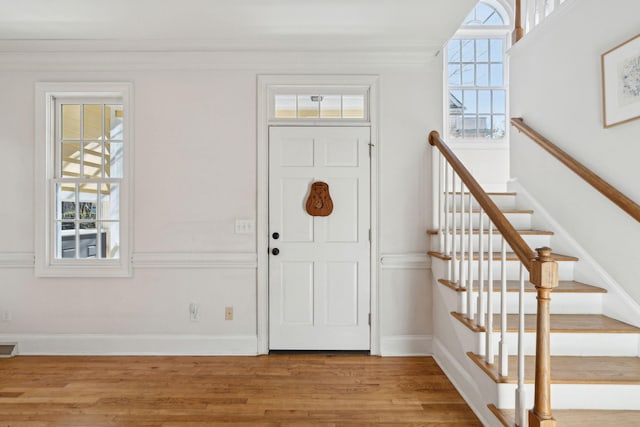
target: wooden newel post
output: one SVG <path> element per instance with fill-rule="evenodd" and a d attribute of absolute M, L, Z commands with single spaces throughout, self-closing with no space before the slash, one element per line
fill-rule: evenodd
<path fill-rule="evenodd" d="M 524 29 L 522 26 L 522 13 L 521 0 L 515 0 L 515 22 L 514 29 L 512 35 L 512 44 L 516 44 L 524 35 Z"/>
<path fill-rule="evenodd" d="M 551 256 L 552 250 L 546 247 L 536 249 L 538 256 L 533 262 L 530 272 L 530 280 L 537 290 L 537 321 L 536 344 L 535 388 L 534 407 L 529 412 L 529 427 L 553 427 L 557 426 L 556 420 L 552 417 L 550 386 L 551 381 L 550 338 L 550 296 L 552 289 L 558 287 L 558 266 Z"/>

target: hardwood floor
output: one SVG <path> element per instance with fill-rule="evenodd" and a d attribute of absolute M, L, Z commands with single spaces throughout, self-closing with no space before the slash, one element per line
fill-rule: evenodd
<path fill-rule="evenodd" d="M 356 355 L 273 355 L 256 357 L 22 357 L 0 360 L 0 427 L 99 426 L 163 426 L 187 427 L 219 425 L 276 426 L 361 426 L 366 425 L 421 426 L 481 426 L 480 422 L 454 388 L 432 358 L 425 357 L 403 358 L 384 358 Z"/>

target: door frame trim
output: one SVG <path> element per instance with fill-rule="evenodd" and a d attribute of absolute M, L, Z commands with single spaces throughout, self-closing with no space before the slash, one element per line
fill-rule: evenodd
<path fill-rule="evenodd" d="M 268 169 L 269 113 L 270 90 L 277 86 L 300 86 L 369 87 L 369 122 L 365 123 L 346 122 L 342 123 L 330 122 L 307 122 L 295 123 L 296 126 L 370 126 L 372 148 L 370 170 L 370 217 L 371 223 L 370 268 L 370 308 L 371 314 L 370 337 L 370 355 L 380 355 L 380 340 L 379 289 L 380 257 L 378 245 L 379 225 L 379 152 L 380 148 L 379 83 L 379 76 L 375 75 L 257 75 L 257 178 L 256 237 L 257 259 L 257 310 L 256 314 L 257 340 L 257 354 L 265 354 L 269 352 L 269 303 L 268 292 L 269 272 L 268 250 L 269 246 L 268 231 Z M 285 125 L 280 123 L 273 125 Z"/>

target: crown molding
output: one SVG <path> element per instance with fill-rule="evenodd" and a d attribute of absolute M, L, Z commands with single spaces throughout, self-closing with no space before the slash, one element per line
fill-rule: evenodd
<path fill-rule="evenodd" d="M 436 58 L 441 46 L 430 44 L 415 43 L 397 44 L 374 43 L 357 46 L 327 44 L 322 47 L 287 45 L 275 47 L 269 45 L 241 44 L 221 45 L 196 42 L 159 44 L 155 42 L 138 42 L 124 43 L 120 41 L 5 41 L 0 41 L 0 71 L 101 71 L 162 69 L 166 70 L 195 69 L 235 69 L 286 70 L 293 73 L 297 70 L 344 68 L 363 66 L 423 66 L 429 63 L 437 63 Z"/>

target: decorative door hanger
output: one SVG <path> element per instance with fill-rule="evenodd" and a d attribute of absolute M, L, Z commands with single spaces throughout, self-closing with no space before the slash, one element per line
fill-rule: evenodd
<path fill-rule="evenodd" d="M 319 181 L 312 183 L 310 192 L 306 202 L 306 210 L 309 215 L 316 216 L 329 216 L 333 210 L 333 203 L 329 191 L 329 187 L 327 183 Z"/>

